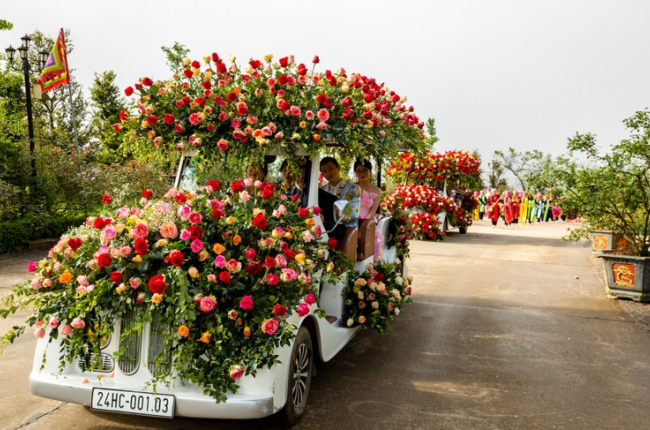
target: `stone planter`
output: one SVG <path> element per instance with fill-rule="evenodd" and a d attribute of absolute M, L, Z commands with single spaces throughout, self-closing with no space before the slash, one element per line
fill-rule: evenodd
<path fill-rule="evenodd" d="M 607 289 L 609 295 L 643 302 L 650 301 L 650 257 L 642 257 L 623 255 L 621 251 L 602 251 L 599 258 L 602 258 L 605 270 Z"/>
<path fill-rule="evenodd" d="M 597 251 L 625 250 L 631 248 L 631 243 L 624 237 L 612 231 L 606 231 L 594 230 L 591 234 L 591 238 L 592 250 Z"/>

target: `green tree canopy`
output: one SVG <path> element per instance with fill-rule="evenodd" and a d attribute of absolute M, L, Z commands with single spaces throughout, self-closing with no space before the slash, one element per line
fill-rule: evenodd
<path fill-rule="evenodd" d="M 95 77 L 90 91 L 93 110 L 92 119 L 90 125 L 90 132 L 92 139 L 93 152 L 98 160 L 107 163 L 123 161 L 126 158 L 120 148 L 122 141 L 122 135 L 117 133 L 114 128 L 114 124 L 120 123 L 119 113 L 126 108 L 126 102 L 115 82 L 116 74 L 112 71 L 106 71 L 102 73 L 95 73 Z"/>

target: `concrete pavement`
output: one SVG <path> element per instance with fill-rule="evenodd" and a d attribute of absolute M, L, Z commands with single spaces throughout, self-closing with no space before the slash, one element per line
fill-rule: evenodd
<path fill-rule="evenodd" d="M 333 361 L 318 365 L 305 417 L 296 429 L 614 429 L 647 428 L 650 421 L 650 340 L 618 302 L 606 299 L 598 261 L 593 260 L 588 243 L 571 244 L 558 240 L 571 225 L 562 223 L 515 228 L 490 228 L 487 222 L 479 222 L 464 235 L 452 233 L 446 242 L 412 242 L 410 270 L 414 277 L 414 303 L 407 305 L 386 335 L 363 330 Z M 6 351 L 0 362 L 0 429 L 131 429 L 142 428 L 183 429 L 269 429 L 268 421 L 214 421 L 177 418 L 169 421 L 133 416 L 96 413 L 77 405 L 61 404 L 32 396 L 26 386 L 35 339 L 30 335 Z M 0 293 L 5 293 L 7 272 L 0 258 Z M 0 331 L 12 325 L 0 320 Z"/>

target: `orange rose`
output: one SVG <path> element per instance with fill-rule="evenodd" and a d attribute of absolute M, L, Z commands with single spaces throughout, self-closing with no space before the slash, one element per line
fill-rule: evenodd
<path fill-rule="evenodd" d="M 187 326 L 183 325 L 178 328 L 177 332 L 180 336 L 184 337 L 188 337 L 189 333 L 189 329 Z"/>
<path fill-rule="evenodd" d="M 321 140 L 321 136 L 318 134 L 314 134 L 313 136 L 313 140 L 317 142 Z"/>
<path fill-rule="evenodd" d="M 131 261 L 138 263 L 142 262 L 142 260 L 141 256 L 137 255 L 133 258 L 133 260 Z M 164 257 L 167 258 L 168 260 L 168 257 Z"/>
<path fill-rule="evenodd" d="M 225 251 L 225 247 L 222 245 L 218 243 L 217 243 L 213 245 L 213 250 L 216 254 L 220 254 L 219 255 Z"/>
<path fill-rule="evenodd" d="M 241 242 L 242 239 L 241 238 L 239 235 L 235 235 L 233 239 L 233 244 L 236 246 L 238 246 Z"/>
<path fill-rule="evenodd" d="M 315 222 L 313 218 L 307 218 L 309 219 L 305 220 L 305 224 L 310 227 L 314 226 Z"/>
<path fill-rule="evenodd" d="M 155 136 L 155 132 L 151 131 L 147 133 L 147 136 L 151 139 L 153 139 Z"/>
<path fill-rule="evenodd" d="M 243 320 L 241 318 L 237 318 L 236 322 L 237 324 L 237 325 L 241 326 L 243 324 Z"/>
<path fill-rule="evenodd" d="M 72 279 L 72 275 L 69 271 L 65 271 L 64 273 L 60 275 L 59 280 L 59 282 L 64 284 L 68 282 Z"/>
<path fill-rule="evenodd" d="M 211 334 L 208 332 L 204 332 L 199 339 L 199 341 L 206 343 L 206 344 L 210 342 Z"/>
<path fill-rule="evenodd" d="M 250 327 L 245 327 L 243 333 L 244 336 L 246 337 L 250 337 L 251 335 L 251 331 Z"/>

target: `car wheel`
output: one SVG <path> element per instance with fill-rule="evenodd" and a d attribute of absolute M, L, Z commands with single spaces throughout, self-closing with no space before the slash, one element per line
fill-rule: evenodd
<path fill-rule="evenodd" d="M 313 347 L 309 330 L 304 326 L 299 329 L 295 342 L 290 361 L 288 380 L 287 401 L 283 409 L 278 412 L 275 417 L 275 421 L 279 424 L 288 427 L 296 425 L 303 416 L 309 395 L 310 387 L 314 371 L 314 360 Z"/>

